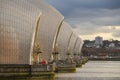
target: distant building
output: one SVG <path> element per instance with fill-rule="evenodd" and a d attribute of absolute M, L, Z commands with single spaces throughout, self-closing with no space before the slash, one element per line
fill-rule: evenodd
<path fill-rule="evenodd" d="M 109 48 L 115 48 L 115 44 L 114 43 L 110 43 L 109 46 Z"/>
<path fill-rule="evenodd" d="M 89 43 L 84 46 L 92 48 L 94 47 L 94 43 Z"/>
<path fill-rule="evenodd" d="M 120 42 L 119 42 L 115 45 L 116 49 L 120 49 Z"/>
<path fill-rule="evenodd" d="M 102 46 L 103 44 L 103 38 L 99 36 L 95 37 L 95 46 L 98 48 Z"/>

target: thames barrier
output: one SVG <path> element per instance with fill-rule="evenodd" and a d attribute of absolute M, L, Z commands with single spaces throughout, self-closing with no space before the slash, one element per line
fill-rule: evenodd
<path fill-rule="evenodd" d="M 76 67 L 80 67 L 87 62 L 88 59 L 81 56 L 81 48 L 83 44 L 82 40 L 76 32 L 72 29 L 71 25 L 68 23 L 64 21 L 64 16 L 52 6 L 42 0 L 0 0 L 0 78 L 17 77 L 24 77 L 28 78 L 37 77 L 41 78 L 44 77 L 48 77 L 53 78 L 56 72 L 76 72 Z"/>

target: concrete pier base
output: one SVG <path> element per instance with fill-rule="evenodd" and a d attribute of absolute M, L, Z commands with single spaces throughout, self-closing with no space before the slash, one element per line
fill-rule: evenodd
<path fill-rule="evenodd" d="M 76 62 L 76 67 L 82 67 L 82 64 L 83 66 L 86 62 L 87 64 L 88 58 L 82 58 L 80 59 L 74 59 L 75 64 Z"/>
<path fill-rule="evenodd" d="M 82 67 L 82 61 L 80 59 L 79 62 L 80 63 L 76 63 L 76 67 Z"/>
<path fill-rule="evenodd" d="M 57 62 L 56 68 L 56 72 L 67 72 L 65 73 L 70 72 L 76 72 L 76 63 L 70 63 L 66 61 L 60 61 L 62 62 Z"/>
<path fill-rule="evenodd" d="M 84 57 L 86 58 L 82 58 L 81 60 L 83 65 L 84 64 L 88 62 L 88 58 Z"/>
<path fill-rule="evenodd" d="M 54 66 L 52 65 L 41 65 L 43 64 L 35 65 L 30 65 L 16 64 L 0 64 L 0 78 L 18 78 L 16 77 L 24 78 L 28 78 L 37 77 L 42 78 L 46 77 L 53 78 L 55 75 L 54 70 Z"/>

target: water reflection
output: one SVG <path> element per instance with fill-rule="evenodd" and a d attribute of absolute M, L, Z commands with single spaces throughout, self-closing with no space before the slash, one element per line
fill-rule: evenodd
<path fill-rule="evenodd" d="M 75 78 L 56 78 L 56 80 L 120 80 L 120 78 L 118 77 L 113 78 L 103 77 L 99 77 L 87 78 L 89 77 L 85 78 L 81 77 L 82 78 L 77 77 Z"/>

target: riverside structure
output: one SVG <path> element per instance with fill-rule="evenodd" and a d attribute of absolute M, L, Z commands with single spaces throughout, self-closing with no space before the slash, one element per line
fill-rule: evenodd
<path fill-rule="evenodd" d="M 66 69 L 70 68 L 69 70 L 74 67 L 75 70 L 76 64 L 74 60 L 71 64 L 68 59 L 72 57 L 74 58 L 74 53 L 80 55 L 77 55 L 79 58 L 81 53 L 82 41 L 78 34 L 75 34 L 71 27 L 68 23 L 64 22 L 64 17 L 54 8 L 53 7 L 42 0 L 0 0 L 0 51 L 0 77 L 13 77 L 17 76 L 26 77 L 31 77 L 36 76 L 40 77 L 47 76 L 52 77 L 54 76 L 54 72 L 60 66 L 58 66 L 60 63 L 62 67 L 61 61 L 65 61 L 65 64 L 69 64 L 69 66 L 67 65 L 63 66 Z M 59 70 L 64 70 L 63 68 Z"/>

